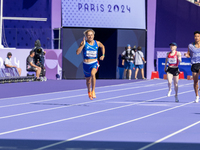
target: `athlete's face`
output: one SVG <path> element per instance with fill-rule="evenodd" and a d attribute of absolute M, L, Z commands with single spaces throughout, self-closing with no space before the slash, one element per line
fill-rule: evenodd
<path fill-rule="evenodd" d="M 130 45 L 129 47 L 128 45 L 127 49 L 131 49 Z"/>
<path fill-rule="evenodd" d="M 94 39 L 94 33 L 91 31 L 89 31 L 86 36 L 88 41 L 93 41 Z"/>
<path fill-rule="evenodd" d="M 170 45 L 170 49 L 173 51 L 176 51 L 177 47 L 174 45 Z"/>
<path fill-rule="evenodd" d="M 194 36 L 195 42 L 199 42 L 200 40 L 200 34 L 196 33 Z"/>

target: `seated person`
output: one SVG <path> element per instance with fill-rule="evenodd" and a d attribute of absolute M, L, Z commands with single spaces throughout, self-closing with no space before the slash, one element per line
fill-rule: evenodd
<path fill-rule="evenodd" d="M 11 62 L 12 53 L 10 52 L 8 52 L 7 55 L 7 57 L 4 62 L 5 67 L 8 68 L 17 68 L 17 72 L 18 70 L 18 72 L 21 77 L 21 68 L 19 68 L 16 67 L 18 66 L 13 66 Z"/>
<path fill-rule="evenodd" d="M 30 51 L 30 55 L 27 57 L 26 62 L 26 67 L 27 71 L 35 71 L 36 73 L 36 79 L 40 80 L 39 79 L 39 76 L 41 72 L 41 68 L 35 65 L 34 60 L 35 53 L 32 49 L 32 51 Z"/>

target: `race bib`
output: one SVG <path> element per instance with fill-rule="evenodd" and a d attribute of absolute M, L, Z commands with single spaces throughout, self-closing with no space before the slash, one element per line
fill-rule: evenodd
<path fill-rule="evenodd" d="M 177 59 L 175 58 L 168 58 L 169 64 L 176 64 L 177 63 Z"/>
<path fill-rule="evenodd" d="M 86 56 L 89 57 L 95 57 L 96 59 L 97 55 L 97 51 L 86 51 Z"/>

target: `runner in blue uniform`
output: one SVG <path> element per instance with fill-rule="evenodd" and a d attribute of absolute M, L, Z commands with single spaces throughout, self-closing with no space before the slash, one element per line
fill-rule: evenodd
<path fill-rule="evenodd" d="M 84 32 L 85 38 L 84 36 L 83 40 L 80 45 L 76 52 L 77 56 L 78 55 L 83 51 L 83 55 L 84 59 L 83 64 L 83 68 L 86 79 L 86 83 L 88 90 L 88 95 L 91 101 L 92 100 L 94 99 L 92 98 L 96 98 L 95 90 L 96 80 L 96 76 L 95 76 L 97 72 L 98 68 L 99 65 L 97 60 L 98 54 L 98 48 L 100 47 L 102 51 L 102 55 L 99 59 L 103 61 L 105 56 L 105 48 L 103 44 L 101 42 L 94 40 L 94 36 L 95 34 L 94 30 L 90 29 L 89 29 Z M 92 86 L 92 91 L 91 88 L 91 84 Z"/>
<path fill-rule="evenodd" d="M 194 34 L 194 38 L 195 42 L 190 44 L 189 44 L 188 48 L 188 52 L 184 54 L 186 57 L 191 58 L 191 65 L 192 63 L 191 69 L 193 77 L 194 84 L 194 88 L 196 96 L 195 101 L 197 103 L 199 102 L 198 85 L 199 72 L 200 68 L 200 31 L 195 31 Z"/>

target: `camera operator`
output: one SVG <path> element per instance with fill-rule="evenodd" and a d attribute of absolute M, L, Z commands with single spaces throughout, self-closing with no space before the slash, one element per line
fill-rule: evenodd
<path fill-rule="evenodd" d="M 27 57 L 26 62 L 26 67 L 27 71 L 35 71 L 36 73 L 36 80 L 40 81 L 39 76 L 41 72 L 41 68 L 36 65 L 35 66 L 34 59 L 35 53 L 32 49 L 32 51 L 30 51 L 30 55 Z"/>
<path fill-rule="evenodd" d="M 131 46 L 129 43 L 125 49 L 125 51 L 123 51 L 122 56 L 122 64 L 124 67 L 124 79 L 126 79 L 127 74 L 126 76 L 127 70 L 128 72 L 128 76 L 129 80 L 131 80 L 132 70 L 134 67 L 134 63 L 133 65 L 135 54 L 135 53 L 132 49 L 131 51 Z"/>
<path fill-rule="evenodd" d="M 45 52 L 41 46 L 40 40 L 36 40 L 34 45 L 36 46 L 33 48 L 33 50 L 35 53 L 34 60 L 36 64 L 37 65 L 43 68 L 44 66 L 44 55 L 46 54 L 46 50 Z"/>

